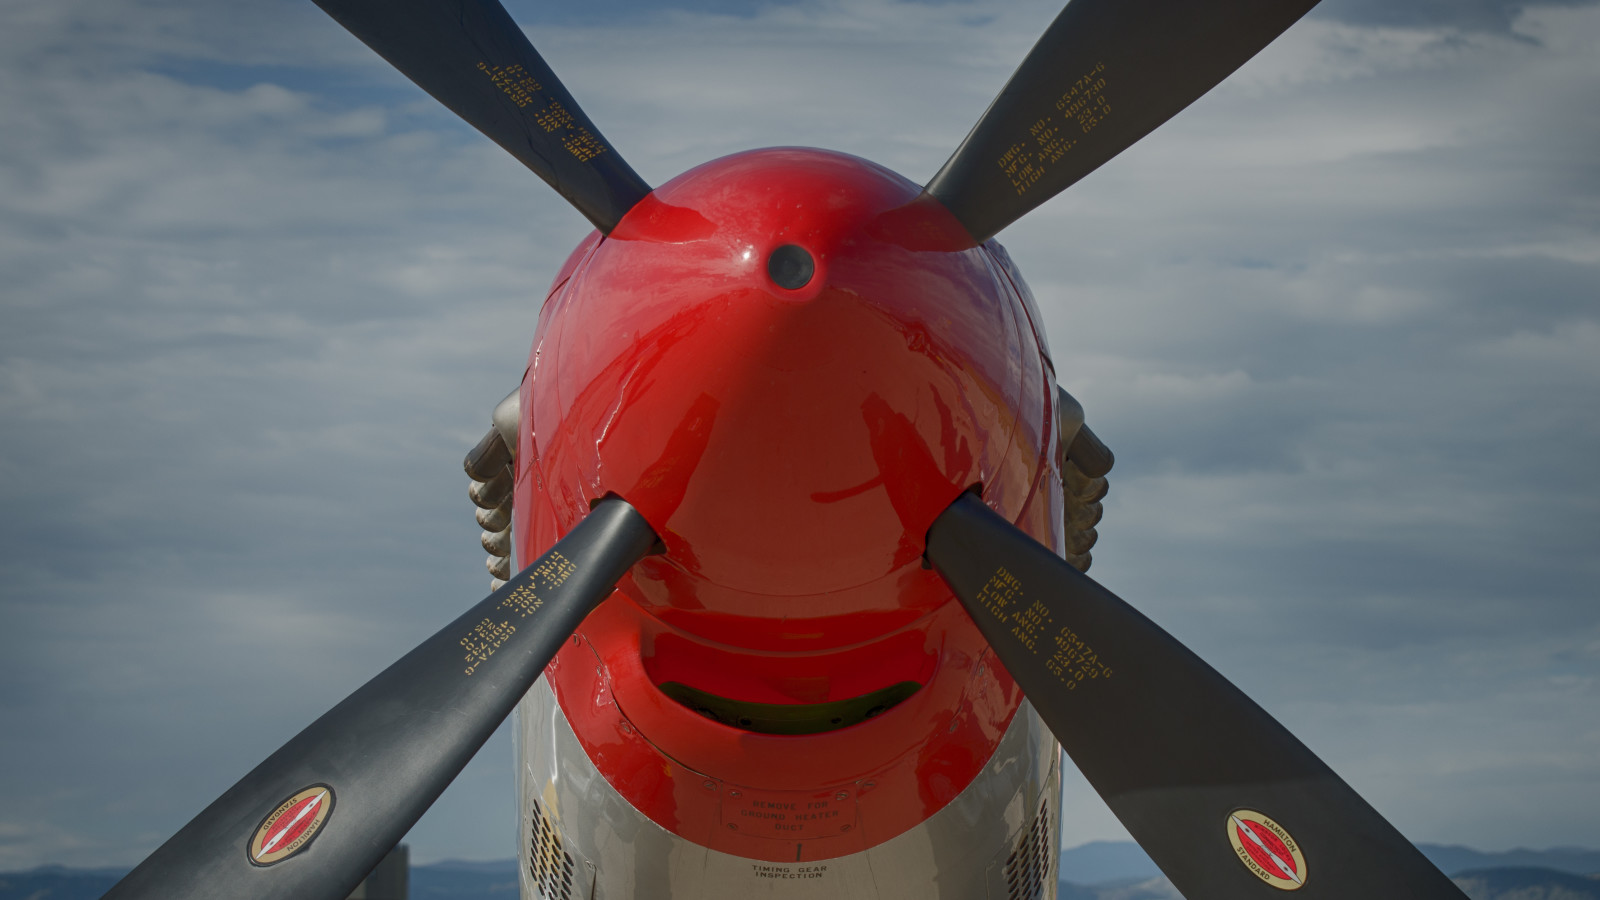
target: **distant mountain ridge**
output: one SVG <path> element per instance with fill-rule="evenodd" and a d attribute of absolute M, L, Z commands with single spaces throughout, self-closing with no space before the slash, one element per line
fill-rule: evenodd
<path fill-rule="evenodd" d="M 490 861 L 471 861 L 449 860 L 427 865 L 411 867 L 409 893 L 411 900 L 518 900 L 518 863 L 513 859 Z M 0 873 L 0 900 L 99 900 L 129 869 L 123 868 L 77 869 L 51 865 L 22 872 Z"/>
<path fill-rule="evenodd" d="M 1095 841 L 1061 851 L 1058 871 L 1062 880 L 1080 885 L 1092 885 L 1123 881 L 1139 881 L 1162 877 L 1161 871 L 1139 845 L 1130 841 Z"/>
<path fill-rule="evenodd" d="M 1546 850 L 1517 849 L 1489 853 L 1458 845 L 1419 844 L 1417 848 L 1461 887 L 1471 900 L 1600 900 L 1600 851 L 1569 847 Z M 1060 888 L 1058 900 L 1182 900 L 1180 896 L 1138 844 L 1125 842 L 1094 842 L 1062 851 L 1060 858 Z"/>
<path fill-rule="evenodd" d="M 1417 848 L 1444 873 L 1451 876 L 1471 870 L 1522 868 L 1535 868 L 1582 876 L 1600 873 L 1600 851 L 1571 847 L 1536 850 L 1521 848 L 1506 851 L 1486 852 L 1459 845 L 1442 845 L 1422 843 Z M 1063 880 L 1082 885 L 1097 885 L 1113 882 L 1136 882 L 1162 877 L 1159 869 L 1139 845 L 1130 841 L 1096 841 L 1061 851 L 1059 872 Z"/>
<path fill-rule="evenodd" d="M 1600 851 L 1577 848 L 1484 852 L 1457 845 L 1419 844 L 1419 849 L 1460 885 L 1472 900 L 1600 900 L 1600 868 Z M 1062 851 L 1058 900 L 1182 900 L 1143 851 L 1133 842 L 1094 842 Z M 410 868 L 410 897 L 414 900 L 518 900 L 518 864 L 514 859 L 486 861 L 449 860 Z M 120 868 L 74 869 L 58 866 L 45 866 L 24 872 L 0 873 L 0 900 L 97 900 L 128 870 Z"/>
<path fill-rule="evenodd" d="M 75 869 L 48 864 L 26 872 L 0 873 L 0 900 L 98 900 L 129 870 L 121 868 Z"/>
<path fill-rule="evenodd" d="M 1554 848 L 1547 850 L 1533 850 L 1521 848 L 1497 852 L 1484 852 L 1457 845 L 1418 844 L 1418 848 L 1441 870 L 1452 876 L 1473 869 L 1539 868 L 1579 875 L 1600 874 L 1600 851 L 1571 847 Z"/>
<path fill-rule="evenodd" d="M 410 900 L 519 900 L 518 862 L 514 859 L 487 861 L 471 861 L 449 860 L 411 868 L 409 892 Z"/>
<path fill-rule="evenodd" d="M 1593 875 L 1583 876 L 1538 867 L 1508 867 L 1502 868 L 1463 871 L 1452 878 L 1472 900 L 1600 900 L 1600 879 Z"/>
<path fill-rule="evenodd" d="M 1470 900 L 1600 900 L 1600 879 L 1535 867 L 1512 867 L 1461 872 L 1453 878 Z M 1062 881 L 1057 900 L 1183 900 L 1165 877 L 1145 880 L 1084 886 Z"/>

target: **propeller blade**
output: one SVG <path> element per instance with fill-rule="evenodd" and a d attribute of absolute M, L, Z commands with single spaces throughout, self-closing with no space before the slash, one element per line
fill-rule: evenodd
<path fill-rule="evenodd" d="M 925 188 L 951 211 L 980 243 L 1121 152 L 1215 86 L 1305 14 L 1317 0 L 1070 0 L 950 159 Z"/>
<path fill-rule="evenodd" d="M 1300 898 L 1406 897 L 1415 900 L 1463 900 L 1464 895 L 1395 829 L 1289 732 L 1219 674 L 1154 623 L 988 508 L 976 495 L 966 493 L 937 518 L 928 534 L 927 558 L 953 589 L 1052 732 L 1121 821 L 1188 900 L 1282 897 L 1279 890 L 1294 890 Z"/>
<path fill-rule="evenodd" d="M 612 592 L 616 580 L 653 549 L 657 538 L 642 516 L 621 499 L 607 498 L 554 547 L 493 594 L 364 685 L 283 746 L 185 826 L 105 895 L 112 900 L 218 900 L 224 898 L 335 900 L 346 897 L 444 790 L 520 699 L 585 616 Z"/>
<path fill-rule="evenodd" d="M 651 190 L 603 137 L 497 0 L 314 0 L 328 14 L 432 96 L 506 150 L 553 187 L 600 230 L 608 234 L 624 214 Z"/>

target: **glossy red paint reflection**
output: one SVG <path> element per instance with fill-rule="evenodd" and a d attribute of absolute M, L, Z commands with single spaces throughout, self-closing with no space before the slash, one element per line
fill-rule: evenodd
<path fill-rule="evenodd" d="M 921 565 L 924 535 L 933 520 L 962 490 L 981 484 L 986 501 L 1050 546 L 1059 545 L 1059 473 L 1055 468 L 1054 381 L 1008 261 L 996 245 L 975 248 L 955 220 L 909 181 L 855 157 L 813 150 L 779 149 L 741 154 L 701 166 L 660 187 L 607 237 L 586 239 L 562 270 L 542 313 L 521 395 L 524 419 L 515 505 L 519 559 L 532 559 L 586 513 L 590 502 L 612 492 L 633 503 L 661 536 L 666 552 L 640 563 L 553 664 L 551 683 L 581 742 L 623 796 L 663 826 L 708 846 L 762 859 L 826 858 L 886 840 L 934 813 L 965 787 L 990 755 L 1022 698 L 1001 668 L 981 665 L 987 646 L 938 577 Z M 804 704 L 849 699 L 909 679 L 924 687 L 886 714 L 851 727 L 804 737 L 757 734 L 709 721 L 668 698 L 657 686 L 672 680 L 730 700 Z M 767 261 L 774 248 L 801 246 L 816 264 L 811 281 L 790 291 L 769 279 Z M 816 818 L 789 821 L 761 811 L 809 809 Z"/>

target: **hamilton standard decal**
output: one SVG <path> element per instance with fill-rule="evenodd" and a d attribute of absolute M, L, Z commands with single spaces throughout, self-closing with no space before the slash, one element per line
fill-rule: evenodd
<path fill-rule="evenodd" d="M 1304 887 L 1307 877 L 1306 861 L 1299 846 L 1284 828 L 1261 812 L 1240 808 L 1229 815 L 1227 825 L 1230 842 L 1237 857 L 1254 875 L 1275 888 L 1292 891 Z"/>
<path fill-rule="evenodd" d="M 328 785 L 317 784 L 307 787 L 281 802 L 266 817 L 254 832 L 248 848 L 249 861 L 256 866 L 269 866 L 282 861 L 306 848 L 320 831 L 331 813 L 334 801 L 333 791 Z"/>

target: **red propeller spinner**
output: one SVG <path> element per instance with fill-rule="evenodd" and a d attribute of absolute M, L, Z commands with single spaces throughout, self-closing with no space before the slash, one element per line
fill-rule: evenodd
<path fill-rule="evenodd" d="M 532 559 L 588 514 L 591 502 L 612 492 L 635 506 L 661 538 L 666 553 L 643 560 L 555 659 L 551 682 L 577 734 L 612 785 L 662 826 L 714 848 L 757 858 L 793 860 L 793 842 L 804 839 L 807 859 L 835 856 L 894 837 L 938 810 L 968 784 L 992 752 L 1022 698 L 942 579 L 923 564 L 924 540 L 934 519 L 969 486 L 982 484 L 986 499 L 1037 540 L 1060 549 L 1061 521 L 1053 378 L 1025 288 L 997 243 L 976 246 L 956 218 L 912 183 L 863 159 L 820 150 L 772 148 L 707 163 L 656 189 L 603 238 L 597 231 L 568 259 L 544 307 L 522 389 L 515 513 L 520 559 Z M 799 810 L 820 802 L 816 820 L 764 820 L 760 803 Z M 745 801 L 724 809 L 719 796 L 728 790 Z"/>

